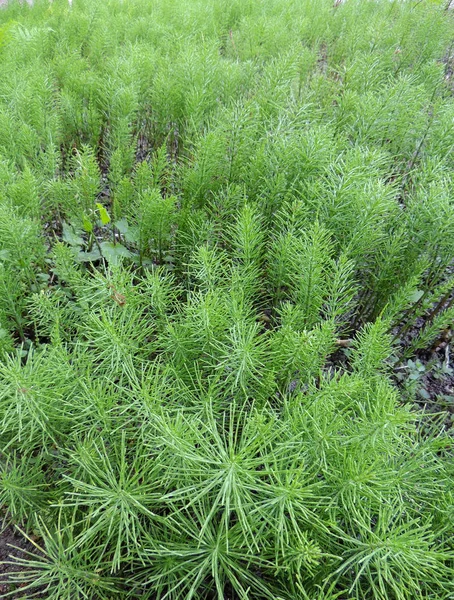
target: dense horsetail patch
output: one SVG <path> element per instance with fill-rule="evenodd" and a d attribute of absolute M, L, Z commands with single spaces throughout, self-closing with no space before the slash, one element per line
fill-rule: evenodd
<path fill-rule="evenodd" d="M 35 550 L 16 561 L 21 569 L 10 574 L 11 591 L 58 600 L 168 599 L 315 600 L 447 600 L 454 597 L 452 433 L 443 414 L 427 416 L 412 403 L 412 385 L 397 387 L 393 367 L 402 373 L 444 336 L 445 373 L 450 374 L 449 343 L 453 320 L 454 182 L 453 17 L 441 3 L 353 0 L 334 6 L 332 0 L 73 0 L 36 1 L 33 8 L 15 1 L 0 11 L 0 504 L 6 518 L 26 534 Z"/>

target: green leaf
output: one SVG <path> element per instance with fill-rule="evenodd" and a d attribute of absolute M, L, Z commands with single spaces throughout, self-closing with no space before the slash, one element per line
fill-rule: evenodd
<path fill-rule="evenodd" d="M 428 391 L 424 388 L 420 388 L 418 391 L 419 395 L 423 398 L 428 400 L 431 397 Z"/>
<path fill-rule="evenodd" d="M 130 226 L 124 235 L 125 240 L 129 243 L 136 243 L 139 241 L 140 237 L 140 232 L 138 227 L 136 226 Z"/>
<path fill-rule="evenodd" d="M 125 218 L 117 221 L 114 224 L 115 227 L 128 243 L 138 243 L 140 235 L 139 228 L 133 225 L 129 225 L 129 224 Z"/>
<path fill-rule="evenodd" d="M 86 215 L 84 213 L 83 218 L 83 228 L 87 233 L 91 233 L 93 230 L 93 225 L 92 223 Z"/>
<path fill-rule="evenodd" d="M 102 254 L 110 264 L 116 265 L 120 262 L 122 258 L 129 258 L 133 256 L 131 252 L 127 248 L 121 244 L 114 244 L 111 242 L 101 242 L 101 248 Z"/>
<path fill-rule="evenodd" d="M 129 229 L 129 225 L 126 219 L 124 218 L 119 220 L 114 223 L 115 228 L 118 230 L 120 234 L 125 235 L 127 234 Z"/>
<path fill-rule="evenodd" d="M 100 259 L 101 258 L 101 254 L 98 248 L 94 248 L 92 251 L 88 252 L 79 252 L 76 258 L 77 261 L 82 262 L 94 262 Z"/>
<path fill-rule="evenodd" d="M 408 297 L 409 301 L 414 303 L 419 301 L 422 296 L 423 296 L 424 292 L 421 290 L 416 290 Z"/>
<path fill-rule="evenodd" d="M 100 203 L 96 203 L 96 205 L 98 209 L 100 214 L 100 218 L 103 225 L 108 225 L 106 224 L 110 223 L 111 219 L 105 207 Z"/>
<path fill-rule="evenodd" d="M 83 246 L 84 242 L 83 238 L 76 234 L 71 226 L 63 222 L 63 228 L 62 237 L 65 242 L 72 246 Z"/>

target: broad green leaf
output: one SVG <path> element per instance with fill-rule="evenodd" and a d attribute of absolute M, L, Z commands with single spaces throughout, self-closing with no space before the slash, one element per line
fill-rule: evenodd
<path fill-rule="evenodd" d="M 108 262 L 114 265 L 118 264 L 122 258 L 128 258 L 132 257 L 132 253 L 124 246 L 121 244 L 114 244 L 111 242 L 102 242 L 101 245 L 101 250 L 104 257 Z"/>
<path fill-rule="evenodd" d="M 94 248 L 92 251 L 88 252 L 79 252 L 77 256 L 77 260 L 80 262 L 94 262 L 100 259 L 101 258 L 101 254 L 98 248 Z"/>
<path fill-rule="evenodd" d="M 129 229 L 129 225 L 126 219 L 124 218 L 119 220 L 114 223 L 115 228 L 123 235 L 127 234 Z"/>
<path fill-rule="evenodd" d="M 87 233 L 91 233 L 93 230 L 93 225 L 92 223 L 86 215 L 84 213 L 83 218 L 83 228 Z"/>
<path fill-rule="evenodd" d="M 431 398 L 430 393 L 424 388 L 420 388 L 418 391 L 419 395 L 423 398 L 428 400 L 429 399 Z"/>
<path fill-rule="evenodd" d="M 421 290 L 415 290 L 409 297 L 409 301 L 412 302 L 418 302 L 421 297 L 423 296 L 424 292 Z"/>
<path fill-rule="evenodd" d="M 106 224 L 110 223 L 111 219 L 105 207 L 100 203 L 96 203 L 96 205 L 98 209 L 100 214 L 100 218 L 103 225 L 108 225 Z"/>
<path fill-rule="evenodd" d="M 137 243 L 139 240 L 140 236 L 140 232 L 138 227 L 136 226 L 130 226 L 124 235 L 124 239 L 129 243 Z"/>
<path fill-rule="evenodd" d="M 83 238 L 76 234 L 71 226 L 63 222 L 63 228 L 62 237 L 65 242 L 72 246 L 83 246 L 84 242 Z"/>

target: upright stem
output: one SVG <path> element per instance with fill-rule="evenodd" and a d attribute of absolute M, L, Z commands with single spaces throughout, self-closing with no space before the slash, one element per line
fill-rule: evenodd
<path fill-rule="evenodd" d="M 449 290 L 443 297 L 439 302 L 436 307 L 432 310 L 428 316 L 428 320 L 430 321 L 440 313 L 448 299 L 453 292 L 453 290 Z M 453 305 L 454 301 L 454 294 L 453 296 L 450 300 L 445 308 L 448 309 Z"/>

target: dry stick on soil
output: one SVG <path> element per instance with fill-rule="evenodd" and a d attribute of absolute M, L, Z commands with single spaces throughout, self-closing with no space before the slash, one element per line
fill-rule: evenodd
<path fill-rule="evenodd" d="M 351 339 L 337 339 L 336 341 L 336 345 L 343 348 L 347 348 L 351 346 L 353 342 L 353 340 Z"/>

